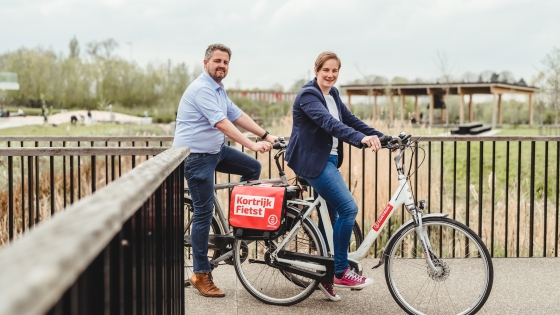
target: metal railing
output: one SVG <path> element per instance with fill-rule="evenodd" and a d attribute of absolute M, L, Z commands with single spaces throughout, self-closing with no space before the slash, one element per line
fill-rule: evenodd
<path fill-rule="evenodd" d="M 0 286 L 0 314 L 184 314 L 183 269 L 183 161 L 188 154 L 188 148 L 171 148 L 149 160 L 93 194 L 80 200 L 52 219 L 42 223 L 0 251 L 0 282 L 6 285 Z"/>
<path fill-rule="evenodd" d="M 472 228 L 486 243 L 493 257 L 558 257 L 559 236 L 560 156 L 560 137 L 496 136 L 491 137 L 471 136 L 429 136 L 421 138 L 413 157 L 407 150 L 404 161 L 407 169 L 411 166 L 410 184 L 418 200 L 423 199 L 427 201 L 427 212 L 442 212 Z M 351 147 L 345 143 L 345 158 L 340 170 L 360 209 L 357 219 L 366 235 L 398 185 L 391 154 L 386 149 L 376 153 Z M 374 257 L 379 257 L 388 239 L 400 225 L 411 218 L 404 208 L 391 218 L 389 226 L 379 238 L 370 254 Z M 279 176 L 272 161 L 272 153 L 265 155 L 250 153 L 261 161 L 263 178 Z M 238 177 L 216 173 L 216 183 L 237 181 Z M 221 194 L 222 201 L 229 205 L 228 194 Z M 286 169 L 289 178 L 296 177 L 290 169 Z"/>
<path fill-rule="evenodd" d="M 411 175 L 410 181 L 417 199 L 426 199 L 429 212 L 443 212 L 473 228 L 486 243 L 493 257 L 558 257 L 559 235 L 559 180 L 560 158 L 559 149 L 560 137 L 552 136 L 545 137 L 503 136 L 488 137 L 472 136 L 430 136 L 421 138 L 418 153 L 412 157 L 412 169 L 419 169 Z M 357 220 L 366 234 L 389 199 L 389 195 L 397 184 L 391 153 L 385 150 L 375 153 L 345 145 L 345 160 L 340 170 L 360 209 Z M 401 223 L 410 218 L 404 208 L 392 218 L 388 229 L 378 240 L 370 254 L 375 257 L 379 256 L 389 237 Z M 273 151 L 263 155 L 251 152 L 233 142 L 228 140 L 227 145 L 237 146 L 242 150 L 259 159 L 262 165 L 262 178 L 278 177 L 278 173 L 272 159 Z M 107 175 L 105 181 L 116 173 L 112 155 L 119 156 L 119 152 L 105 154 L 105 159 L 110 162 L 102 168 Z M 215 174 L 216 183 L 236 181 L 240 178 L 232 175 Z M 171 137 L 157 137 L 149 143 L 159 144 L 172 141 Z M 219 196 L 224 203 L 229 203 L 227 192 L 220 192 Z M 28 211 L 30 207 L 19 205 L 13 213 Z M 16 189 L 16 193 L 29 204 L 29 197 Z M 404 155 L 407 169 L 411 156 L 409 152 Z M 295 176 L 291 170 L 286 168 L 289 179 Z M 79 141 L 91 142 L 93 138 L 85 137 Z M 123 138 L 122 141 L 135 141 L 134 137 Z M 72 199 L 71 195 L 67 193 L 67 200 Z M 101 138 L 102 143 L 110 138 Z M 157 150 L 153 148 L 143 148 L 147 150 Z M 38 200 L 34 199 L 36 209 Z"/>
<path fill-rule="evenodd" d="M 91 194 L 153 156 L 163 151 L 170 145 L 173 137 L 41 137 L 12 136 L 8 137 L 0 137 L 0 146 L 0 173 L 4 173 L 7 180 L 0 182 L 0 216 L 7 215 L 6 227 L 0 225 L 0 244 L 10 241 L 42 220 L 51 216 L 83 197 Z"/>

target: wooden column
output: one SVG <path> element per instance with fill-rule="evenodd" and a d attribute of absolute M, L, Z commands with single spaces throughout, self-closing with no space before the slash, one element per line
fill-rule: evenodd
<path fill-rule="evenodd" d="M 533 124 L 533 93 L 530 93 L 529 96 L 528 100 L 529 104 L 529 126 L 532 126 Z"/>
<path fill-rule="evenodd" d="M 373 112 L 373 118 L 375 121 L 378 117 L 378 108 L 377 99 L 377 95 L 372 96 L 374 97 Z"/>
<path fill-rule="evenodd" d="M 418 95 L 415 95 L 415 118 L 418 124 L 422 123 L 420 121 L 419 115 L 418 102 Z"/>
<path fill-rule="evenodd" d="M 405 95 L 400 94 L 401 101 L 400 116 L 401 124 L 404 124 L 405 120 L 404 118 L 405 110 Z"/>
<path fill-rule="evenodd" d="M 430 99 L 429 116 L 429 125 L 431 126 L 433 124 L 434 120 L 434 94 L 429 94 Z"/>
<path fill-rule="evenodd" d="M 461 93 L 460 96 L 460 124 L 463 124 L 464 122 L 464 94 Z"/>
<path fill-rule="evenodd" d="M 389 118 L 390 124 L 392 124 L 394 120 L 394 104 L 393 95 L 389 95 Z"/>
<path fill-rule="evenodd" d="M 347 94 L 348 92 L 348 99 L 347 106 L 350 111 L 351 109 L 351 95 L 348 91 Z"/>
<path fill-rule="evenodd" d="M 449 125 L 447 111 L 445 110 L 447 109 L 442 107 L 441 112 L 442 120 L 445 116 L 445 124 L 448 125 Z M 442 99 L 442 103 L 445 103 L 445 98 L 447 94 L 442 94 L 441 99 Z"/>
<path fill-rule="evenodd" d="M 498 99 L 497 94 L 494 93 L 493 96 L 492 113 L 492 128 L 494 128 L 496 127 L 497 105 L 497 101 Z"/>
<path fill-rule="evenodd" d="M 498 94 L 498 125 L 502 126 L 502 94 Z"/>
<path fill-rule="evenodd" d="M 469 122 L 473 123 L 473 108 L 472 99 L 473 95 L 471 94 L 469 94 Z"/>

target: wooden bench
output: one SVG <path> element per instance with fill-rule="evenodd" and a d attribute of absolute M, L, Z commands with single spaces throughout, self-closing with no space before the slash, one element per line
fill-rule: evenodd
<path fill-rule="evenodd" d="M 491 126 L 486 126 L 481 123 L 475 122 L 476 123 L 471 123 L 460 125 L 458 127 L 451 130 L 451 134 L 460 135 L 474 135 L 482 133 L 491 130 Z"/>

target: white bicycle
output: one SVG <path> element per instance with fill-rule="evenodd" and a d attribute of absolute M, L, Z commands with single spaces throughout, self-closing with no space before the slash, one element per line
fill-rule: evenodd
<path fill-rule="evenodd" d="M 385 136 L 381 139 L 384 147 L 398 151 L 394 159 L 399 185 L 389 202 L 357 250 L 348 254 L 350 266 L 361 274 L 363 270 L 359 261 L 365 257 L 396 209 L 403 205 L 413 218 L 397 229 L 388 242 L 377 266 L 384 265 L 387 286 L 398 305 L 409 314 L 476 314 L 487 300 L 493 286 L 493 264 L 488 250 L 478 235 L 465 225 L 439 213 L 425 214 L 426 203 L 421 200 L 416 206 L 409 183 L 410 172 L 405 176 L 405 167 L 400 164 L 404 151 L 409 148 L 414 150 L 412 138 L 401 133 L 398 137 Z M 333 248 L 332 227 L 328 219 L 328 211 L 322 197 L 313 201 L 293 200 L 287 208 L 287 234 L 272 241 L 254 241 L 248 246 L 238 238 L 233 245 L 234 251 L 233 262 L 238 278 L 249 293 L 264 303 L 287 306 L 300 302 L 310 296 L 322 281 L 332 283 L 334 272 L 334 261 L 327 248 Z M 325 241 L 310 216 L 315 207 L 319 208 L 327 236 Z"/>

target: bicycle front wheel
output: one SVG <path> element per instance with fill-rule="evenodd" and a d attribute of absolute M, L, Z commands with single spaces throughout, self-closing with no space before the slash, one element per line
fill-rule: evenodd
<path fill-rule="evenodd" d="M 475 314 L 485 303 L 490 293 L 493 282 L 493 266 L 488 250 L 480 238 L 468 227 L 461 223 L 447 218 L 437 217 L 423 219 L 423 234 L 428 237 L 431 247 L 429 254 L 438 271 L 434 272 L 428 265 L 424 257 L 424 252 L 416 234 L 412 223 L 401 230 L 389 243 L 385 252 L 385 275 L 388 287 L 393 297 L 400 307 L 409 314 Z"/>
<path fill-rule="evenodd" d="M 247 291 L 257 299 L 268 304 L 287 306 L 301 302 L 315 291 L 319 281 L 285 271 L 272 266 L 267 263 L 267 255 L 276 250 L 276 245 L 282 242 L 283 236 L 274 241 L 254 241 L 248 247 L 248 257 L 242 260 L 242 241 L 237 239 L 234 245 L 234 265 L 238 278 Z M 314 223 L 310 219 L 306 218 L 292 242 L 283 250 L 313 255 L 324 256 L 327 251 Z M 300 221 L 296 220 L 299 211 L 288 206 L 287 217 L 288 233 L 295 223 Z"/>

